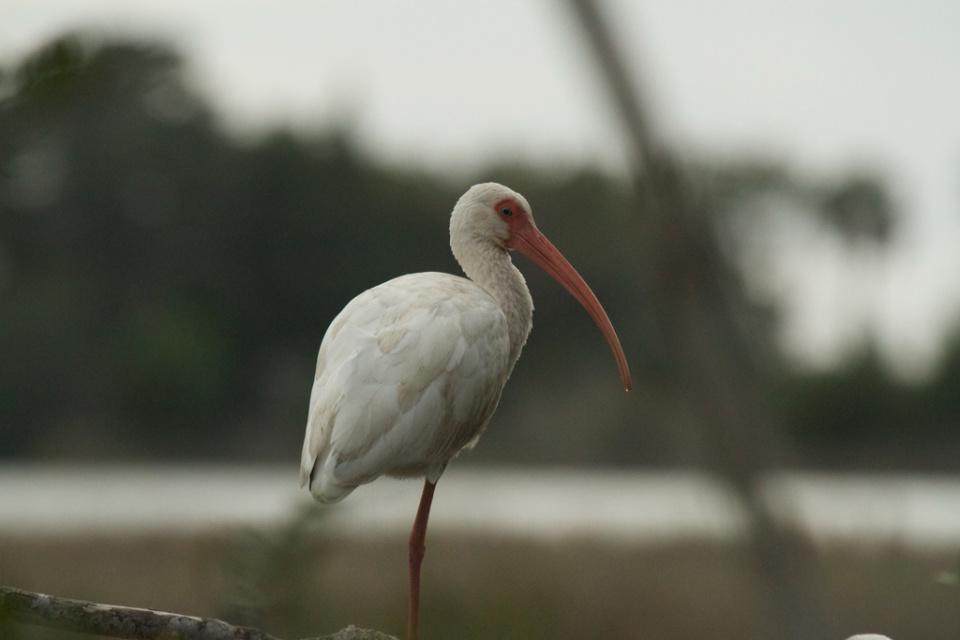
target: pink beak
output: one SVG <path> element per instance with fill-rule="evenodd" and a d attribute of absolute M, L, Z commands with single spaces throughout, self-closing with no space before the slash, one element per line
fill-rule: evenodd
<path fill-rule="evenodd" d="M 536 227 L 531 220 L 528 224 L 524 224 L 513 232 L 507 246 L 519 251 L 531 260 L 561 284 L 571 295 L 577 299 L 593 319 L 605 338 L 614 356 L 622 383 L 627 391 L 632 390 L 632 380 L 627 361 L 617 334 L 606 312 L 593 292 L 577 271 L 561 253 Z"/>

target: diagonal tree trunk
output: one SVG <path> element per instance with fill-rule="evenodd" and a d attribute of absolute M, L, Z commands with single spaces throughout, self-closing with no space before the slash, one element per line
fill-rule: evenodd
<path fill-rule="evenodd" d="M 656 139 L 642 97 L 596 0 L 570 0 L 571 9 L 591 48 L 629 144 L 634 164 L 632 173 L 640 211 L 647 216 L 646 230 L 653 238 L 647 265 L 656 299 L 648 307 L 655 317 L 660 335 L 666 339 L 687 410 L 692 412 L 697 441 L 707 444 L 699 463 L 731 485 L 742 503 L 749 522 L 748 540 L 757 578 L 758 594 L 766 608 L 766 636 L 796 640 L 831 637 L 815 556 L 806 540 L 777 521 L 759 489 L 760 474 L 787 463 L 791 450 L 777 413 L 769 402 L 772 388 L 759 355 L 767 349 L 744 324 L 749 309 L 740 280 L 721 254 L 707 203 L 696 202 L 675 160 Z"/>

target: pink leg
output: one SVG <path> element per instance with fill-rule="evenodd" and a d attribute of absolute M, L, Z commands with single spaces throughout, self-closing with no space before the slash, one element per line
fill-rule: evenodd
<path fill-rule="evenodd" d="M 424 556 L 426 529 L 431 505 L 436 484 L 426 480 L 425 481 L 418 510 L 409 540 L 409 585 L 408 608 L 407 640 L 417 640 L 421 564 Z"/>

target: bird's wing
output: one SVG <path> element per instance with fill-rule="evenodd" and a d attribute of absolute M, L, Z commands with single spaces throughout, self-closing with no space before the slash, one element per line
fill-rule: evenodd
<path fill-rule="evenodd" d="M 446 274 L 428 273 L 403 276 L 367 291 L 351 301 L 332 323 L 322 341 L 311 398 L 301 466 L 301 484 L 309 483 L 316 498 L 327 501 L 339 500 L 352 489 L 383 474 L 423 474 L 438 469 L 479 434 L 495 408 L 508 371 L 509 341 L 504 315 L 492 297 L 470 281 Z"/>

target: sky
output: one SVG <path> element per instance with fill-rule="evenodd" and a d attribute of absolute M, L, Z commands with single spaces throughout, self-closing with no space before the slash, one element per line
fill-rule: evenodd
<path fill-rule="evenodd" d="M 861 335 L 877 336 L 890 362 L 906 377 L 929 371 L 945 333 L 960 321 L 960 84 L 960 1 L 919 0 L 909 3 L 875 0 L 728 0 L 720 4 L 691 0 L 607 0 L 601 4 L 615 20 L 616 31 L 649 101 L 658 135 L 686 152 L 716 154 L 756 153 L 782 159 L 810 175 L 829 176 L 863 165 L 888 179 L 895 202 L 907 215 L 899 240 L 886 257 L 865 251 L 852 258 L 841 246 L 813 233 L 772 249 L 778 260 L 755 285 L 772 288 L 790 311 L 782 333 L 785 346 L 799 361 L 816 366 L 835 363 Z M 497 157 L 575 165 L 590 163 L 621 173 L 626 153 L 611 110 L 571 14 L 562 2 L 547 0 L 423 1 L 244 0 L 0 0 L 0 60 L 14 60 L 63 30 L 86 26 L 110 33 L 160 36 L 186 52 L 193 82 L 236 132 L 256 132 L 281 124 L 314 130 L 333 121 L 349 124 L 367 151 L 390 162 L 415 163 L 441 170 L 470 170 Z"/>

